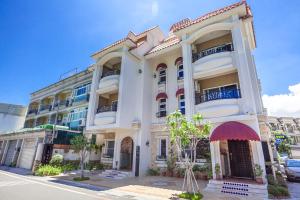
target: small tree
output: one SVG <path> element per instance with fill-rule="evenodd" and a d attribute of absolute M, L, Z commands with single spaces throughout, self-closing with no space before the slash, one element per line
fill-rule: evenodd
<path fill-rule="evenodd" d="M 199 191 L 199 188 L 193 172 L 193 168 L 196 163 L 196 158 L 197 154 L 196 149 L 198 142 L 202 139 L 207 138 L 210 132 L 211 127 L 209 123 L 203 123 L 203 117 L 199 114 L 194 115 L 191 121 L 189 121 L 182 115 L 180 111 L 176 111 L 170 114 L 167 118 L 167 125 L 169 129 L 171 137 L 171 141 L 176 147 L 178 154 L 178 159 L 183 165 L 185 169 L 184 182 L 183 180 L 182 190 L 186 191 L 189 193 L 194 193 Z"/>
<path fill-rule="evenodd" d="M 95 146 L 91 144 L 91 142 L 84 136 L 82 134 L 71 139 L 70 144 L 71 142 L 71 148 L 77 153 L 79 153 L 80 157 L 80 161 L 81 177 L 83 180 L 84 176 L 84 162 L 86 159 L 89 153 L 94 147 Z"/>

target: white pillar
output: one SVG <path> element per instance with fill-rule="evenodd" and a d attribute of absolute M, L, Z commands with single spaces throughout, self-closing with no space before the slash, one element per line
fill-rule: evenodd
<path fill-rule="evenodd" d="M 20 147 L 20 143 L 23 141 L 20 139 L 18 139 L 16 144 L 14 153 L 13 157 L 12 162 L 16 161 L 18 158 L 20 154 L 18 154 L 18 148 Z M 16 157 L 17 155 L 18 157 Z"/>
<path fill-rule="evenodd" d="M 211 158 L 212 164 L 213 179 L 216 179 L 217 178 L 215 170 L 215 167 L 217 163 L 220 165 L 220 175 L 222 179 L 222 173 L 223 175 L 221 164 L 220 147 L 220 141 L 214 141 L 210 143 Z"/>
<path fill-rule="evenodd" d="M 186 42 L 182 42 L 182 54 L 183 58 L 184 76 L 184 85 L 185 105 L 185 114 L 187 118 L 187 119 L 191 119 L 193 114 L 194 114 L 195 96 L 195 93 L 193 79 L 192 59 L 192 55 L 191 44 L 190 44 Z"/>
<path fill-rule="evenodd" d="M 97 98 L 98 95 L 97 95 L 96 91 L 99 85 L 100 78 L 102 71 L 102 66 L 100 66 L 97 64 L 96 63 L 95 68 L 93 74 L 92 82 L 91 87 L 89 103 L 88 109 L 87 120 L 87 128 L 94 125 L 94 119 L 97 107 L 96 106 L 98 105 L 96 105 L 98 101 Z"/>
<path fill-rule="evenodd" d="M 266 181 L 266 175 L 265 162 L 263 152 L 262 146 L 260 141 L 250 141 L 252 153 L 253 163 L 254 164 L 253 167 L 257 164 L 260 165 L 263 172 L 262 177 L 265 184 Z M 255 177 L 255 174 L 254 175 Z"/>
<path fill-rule="evenodd" d="M 244 39 L 241 27 L 242 27 L 242 22 L 239 21 L 238 16 L 236 16 L 234 26 L 232 30 L 232 35 L 234 47 L 235 57 L 235 63 L 237 67 L 242 97 L 241 101 L 242 103 L 242 111 L 245 113 L 256 113 L 256 109 L 254 96 L 254 92 L 252 84 L 255 81 L 251 79 L 251 76 L 249 68 L 250 67 L 247 59 L 245 42 Z"/>

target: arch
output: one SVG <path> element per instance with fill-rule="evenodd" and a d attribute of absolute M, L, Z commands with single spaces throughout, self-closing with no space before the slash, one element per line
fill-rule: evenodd
<path fill-rule="evenodd" d="M 122 52 L 113 52 L 109 53 L 100 58 L 97 62 L 98 67 L 99 66 L 102 66 L 108 61 L 113 58 L 119 57 L 122 58 Z"/>
<path fill-rule="evenodd" d="M 183 58 L 182 57 L 178 57 L 175 61 L 174 63 L 177 67 L 177 63 L 179 62 L 183 62 Z"/>
<path fill-rule="evenodd" d="M 164 63 L 161 63 L 157 65 L 156 70 L 157 71 L 162 68 L 162 69 L 166 69 L 167 67 L 168 66 Z"/>
<path fill-rule="evenodd" d="M 124 140 L 121 141 L 120 156 L 120 169 L 128 170 L 132 170 L 133 164 L 133 157 L 134 143 L 132 138 L 128 136 L 122 139 Z"/>
<path fill-rule="evenodd" d="M 202 28 L 191 35 L 186 41 L 187 42 L 191 44 L 201 37 L 210 33 L 213 32 L 217 31 L 232 30 L 233 26 L 233 23 L 217 23 L 215 24 L 209 25 L 205 27 Z"/>

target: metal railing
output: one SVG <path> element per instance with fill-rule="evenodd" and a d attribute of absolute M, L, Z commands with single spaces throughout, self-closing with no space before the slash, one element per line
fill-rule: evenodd
<path fill-rule="evenodd" d="M 156 117 L 161 118 L 162 117 L 166 117 L 167 113 L 166 111 L 160 111 L 156 113 Z"/>
<path fill-rule="evenodd" d="M 77 102 L 88 101 L 89 101 L 90 94 L 85 94 L 78 96 L 74 96 L 72 100 L 72 103 L 76 102 L 75 103 Z"/>
<path fill-rule="evenodd" d="M 167 156 L 165 155 L 157 155 L 156 158 L 157 161 L 166 161 L 167 160 Z"/>
<path fill-rule="evenodd" d="M 119 75 L 120 74 L 120 70 L 110 70 L 112 71 L 107 71 L 103 73 L 101 78 L 102 78 L 113 75 Z"/>
<path fill-rule="evenodd" d="M 28 115 L 31 114 L 37 114 L 38 113 L 38 109 L 31 109 L 28 111 Z"/>
<path fill-rule="evenodd" d="M 109 106 L 102 106 L 98 107 L 97 112 L 97 113 L 108 112 L 113 111 L 117 111 L 117 102 Z"/>
<path fill-rule="evenodd" d="M 47 110 L 51 111 L 52 107 L 52 105 L 41 105 L 40 110 L 41 111 Z"/>
<path fill-rule="evenodd" d="M 240 90 L 238 89 L 230 89 L 232 90 L 227 90 L 214 92 L 210 92 L 206 94 L 202 94 L 197 92 L 195 94 L 195 103 L 196 105 L 202 103 L 214 100 L 227 99 L 234 99 L 241 98 Z"/>
<path fill-rule="evenodd" d="M 56 102 L 55 101 L 55 105 L 54 103 L 55 107 L 62 106 L 66 106 L 66 108 L 69 104 L 69 100 L 60 100 Z"/>
<path fill-rule="evenodd" d="M 194 62 L 206 56 L 218 53 L 225 52 L 233 51 L 234 50 L 233 47 L 232 43 L 227 43 L 229 44 L 225 44 L 218 46 L 213 47 L 202 51 L 198 53 L 193 54 L 192 57 L 193 62 Z"/>

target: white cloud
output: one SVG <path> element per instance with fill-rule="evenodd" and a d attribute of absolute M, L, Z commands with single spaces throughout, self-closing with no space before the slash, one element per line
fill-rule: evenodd
<path fill-rule="evenodd" d="M 153 3 L 152 1 L 151 12 L 152 16 L 155 17 L 158 15 L 159 7 L 158 3 L 159 2 L 155 1 Z"/>
<path fill-rule="evenodd" d="M 279 116 L 300 117 L 300 83 L 297 83 L 299 84 L 289 86 L 288 89 L 289 89 L 289 93 L 270 96 L 268 95 L 263 95 L 262 100 L 263 98 L 264 105 L 268 110 L 269 115 L 274 116 Z"/>

